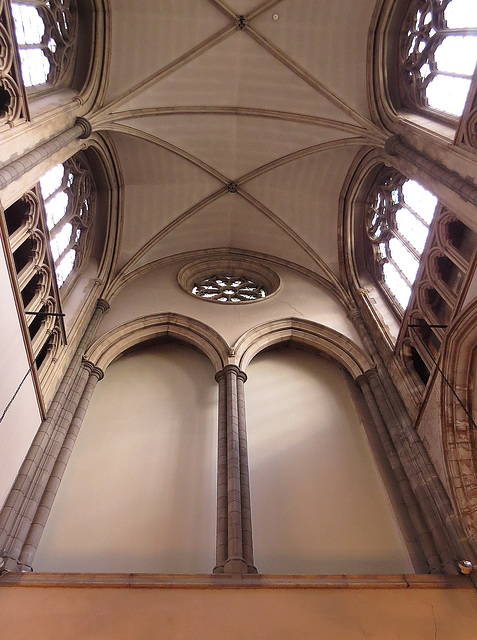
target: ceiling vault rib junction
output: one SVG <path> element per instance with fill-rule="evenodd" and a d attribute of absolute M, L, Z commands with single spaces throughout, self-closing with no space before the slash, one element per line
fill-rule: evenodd
<path fill-rule="evenodd" d="M 329 129 L 333 129 L 364 136 L 376 143 L 381 145 L 382 141 L 367 129 L 359 126 L 328 118 L 284 111 L 246 107 L 226 106 L 212 106 L 184 106 L 150 107 L 140 108 L 110 113 L 108 119 L 104 119 L 101 123 L 95 126 L 96 130 L 99 126 L 103 126 L 108 122 L 112 122 L 129 119 L 136 119 L 156 116 L 175 115 L 236 115 L 246 117 L 257 117 L 281 120 L 302 124 L 309 124 Z"/>
<path fill-rule="evenodd" d="M 121 269 L 114 279 L 112 285 L 119 278 L 133 268 L 136 263 L 156 244 L 177 227 L 206 206 L 212 203 L 222 196 L 228 193 L 227 187 L 226 186 L 216 191 L 200 201 L 178 216 L 157 233 L 132 256 Z"/>
<path fill-rule="evenodd" d="M 222 0 L 208 0 L 208 2 L 218 10 L 231 19 L 235 22 L 238 16 L 235 11 L 234 11 Z"/>
<path fill-rule="evenodd" d="M 108 117 L 111 109 L 120 105 L 134 97 L 156 82 L 166 77 L 182 67 L 195 58 L 204 53 L 233 34 L 236 30 L 235 26 L 226 26 L 183 54 L 128 90 L 120 96 L 101 108 L 91 117 L 90 121 L 93 126 L 98 126 L 102 121 L 102 117 Z"/>
<path fill-rule="evenodd" d="M 124 125 L 117 124 L 113 122 L 106 125 L 100 130 L 112 131 L 125 134 L 152 143 L 173 153 L 181 157 L 195 166 L 201 169 L 211 176 L 215 178 L 226 185 L 231 181 L 228 178 L 206 163 L 184 150 L 160 138 L 142 130 Z"/>
<path fill-rule="evenodd" d="M 315 90 L 343 112 L 368 131 L 384 142 L 389 136 L 365 117 L 358 113 L 327 88 L 318 80 L 292 59 L 266 37 L 250 26 L 247 26 L 244 31 L 273 56 Z"/>
<path fill-rule="evenodd" d="M 276 168 L 304 157 L 335 149 L 352 146 L 376 146 L 373 142 L 365 138 L 355 137 L 338 139 L 304 148 L 276 159 L 249 172 L 238 178 L 231 180 L 206 163 L 184 150 L 152 134 L 126 125 L 122 125 L 112 122 L 107 124 L 100 130 L 121 133 L 149 142 L 170 151 L 175 154 L 190 162 L 197 167 L 202 169 L 211 176 L 227 185 L 232 182 L 241 185 Z"/>

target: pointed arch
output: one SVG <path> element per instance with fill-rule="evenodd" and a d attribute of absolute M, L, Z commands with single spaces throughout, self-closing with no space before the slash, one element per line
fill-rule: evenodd
<path fill-rule="evenodd" d="M 223 369 L 226 363 L 229 349 L 227 344 L 220 334 L 201 322 L 189 317 L 174 313 L 163 313 L 141 317 L 113 329 L 102 336 L 91 346 L 85 357 L 96 364 L 103 371 L 126 350 L 141 343 L 162 337 L 168 336 L 189 344 L 200 350 L 210 361 L 217 372 Z"/>
<path fill-rule="evenodd" d="M 257 326 L 248 331 L 239 338 L 233 348 L 235 362 L 244 372 L 253 358 L 265 349 L 273 345 L 288 342 L 306 346 L 317 351 L 329 359 L 346 369 L 354 379 L 369 370 L 374 368 L 374 363 L 353 341 L 339 332 L 327 326 L 310 321 L 291 317 L 265 323 Z"/>

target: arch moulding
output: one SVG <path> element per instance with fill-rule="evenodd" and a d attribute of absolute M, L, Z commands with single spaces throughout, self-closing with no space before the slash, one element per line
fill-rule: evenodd
<path fill-rule="evenodd" d="M 252 359 L 259 353 L 270 346 L 286 342 L 291 342 L 315 350 L 329 358 L 347 370 L 354 379 L 371 369 L 375 368 L 374 363 L 353 341 L 337 331 L 324 325 L 292 317 L 266 322 L 248 331 L 239 338 L 232 349 L 235 362 L 244 372 Z"/>
<path fill-rule="evenodd" d="M 173 313 L 162 313 L 138 318 L 115 328 L 103 335 L 89 348 L 84 358 L 93 363 L 103 371 L 126 350 L 141 343 L 161 337 L 168 336 L 192 345 L 201 351 L 211 362 L 217 372 L 222 370 L 227 363 L 229 348 L 224 339 L 215 331 L 203 323 L 188 317 Z"/>

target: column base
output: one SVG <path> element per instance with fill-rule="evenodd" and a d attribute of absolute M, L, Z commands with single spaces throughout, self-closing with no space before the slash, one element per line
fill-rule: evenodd
<path fill-rule="evenodd" d="M 244 559 L 239 557 L 232 557 L 226 561 L 224 567 L 223 572 L 229 574 L 248 574 L 248 567 Z"/>

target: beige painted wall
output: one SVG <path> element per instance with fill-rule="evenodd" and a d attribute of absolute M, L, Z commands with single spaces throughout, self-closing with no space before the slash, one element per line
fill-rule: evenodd
<path fill-rule="evenodd" d="M 310 280 L 290 269 L 269 264 L 281 277 L 281 288 L 276 294 L 256 303 L 235 305 L 222 305 L 198 299 L 182 290 L 177 283 L 177 273 L 188 262 L 178 261 L 171 264 L 166 264 L 131 281 L 117 296 L 112 302 L 110 311 L 105 315 L 98 330 L 97 337 L 128 321 L 145 315 L 172 311 L 202 321 L 220 333 L 229 345 L 233 344 L 242 334 L 251 328 L 268 321 L 281 318 L 292 317 L 303 318 L 329 326 L 344 334 L 360 345 L 360 339 L 352 324 L 347 318 L 344 310 L 333 296 Z"/>
<path fill-rule="evenodd" d="M 40 423 L 40 413 L 31 377 L 29 374 L 0 424 L 0 452 L 2 452 L 0 468 L 0 506 L 3 505 Z M 29 368 L 17 313 L 3 252 L 0 248 L 0 297 L 1 301 L 0 326 L 0 363 L 2 370 L 0 382 L 0 417 Z"/>
<path fill-rule="evenodd" d="M 364 432 L 351 399 L 343 372 L 333 364 L 307 352 L 283 348 L 262 353 L 251 362 L 247 371 L 246 398 L 254 546 L 256 567 L 263 573 L 317 574 L 388 573 L 413 572 L 412 565 Z"/>
<path fill-rule="evenodd" d="M 204 356 L 189 347 L 173 344 L 162 344 L 126 355 L 108 368 L 104 380 L 98 384 L 34 561 L 34 571 L 62 571 L 210 573 L 215 563 L 215 524 L 217 433 L 217 387 L 212 366 Z"/>
<path fill-rule="evenodd" d="M 4 638 L 11 640 L 138 640 L 299 640 L 475 640 L 477 624 L 477 596 L 473 589 L 407 588 L 404 580 L 399 588 L 339 588 L 224 588 L 70 588 L 0 587 L 2 606 L 2 633 Z"/>

